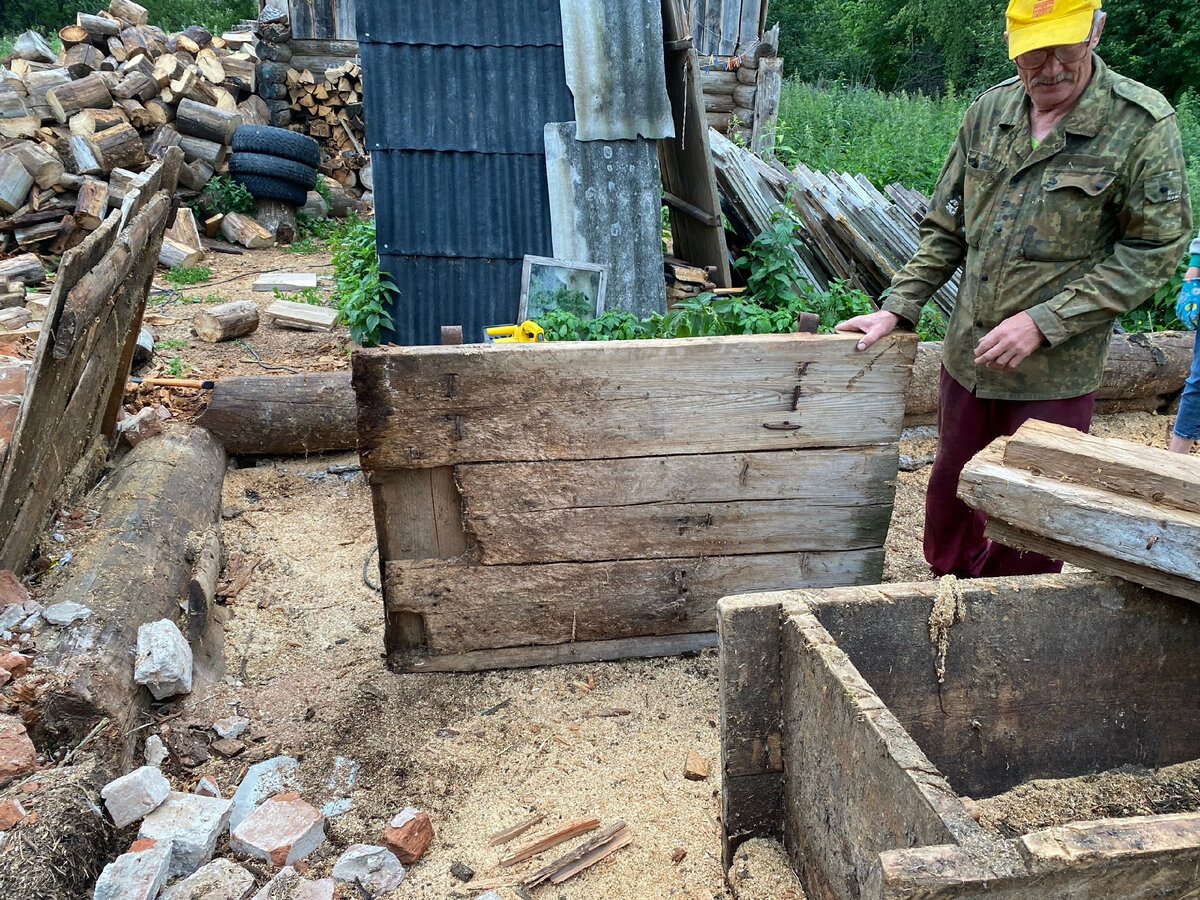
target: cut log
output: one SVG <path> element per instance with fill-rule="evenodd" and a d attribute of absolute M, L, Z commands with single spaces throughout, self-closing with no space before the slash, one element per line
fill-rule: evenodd
<path fill-rule="evenodd" d="M 19 158 L 13 153 L 0 154 L 0 213 L 8 214 L 14 212 L 24 204 L 34 183 L 34 178 L 27 170 Z"/>
<path fill-rule="evenodd" d="M 110 0 L 108 11 L 117 18 L 135 26 L 147 25 L 148 20 L 148 13 L 146 8 L 130 0 Z"/>
<path fill-rule="evenodd" d="M 100 70 L 105 56 L 102 52 L 90 43 L 77 43 L 68 50 L 65 59 L 66 68 L 74 78 L 81 79 L 92 73 Z M 67 26 L 72 28 L 77 26 Z"/>
<path fill-rule="evenodd" d="M 202 160 L 195 160 L 180 169 L 180 183 L 189 190 L 198 192 L 202 191 L 214 174 L 213 168 Z"/>
<path fill-rule="evenodd" d="M 196 62 L 200 75 L 211 84 L 219 85 L 226 80 L 226 71 L 222 62 L 211 48 L 204 48 L 197 54 Z"/>
<path fill-rule="evenodd" d="M 107 109 L 113 107 L 113 98 L 101 74 L 95 73 L 81 79 L 49 88 L 46 92 L 46 102 L 58 123 L 66 124 L 72 115 L 83 109 Z"/>
<path fill-rule="evenodd" d="M 201 248 L 194 248 L 168 237 L 164 237 L 158 258 L 159 264 L 167 268 L 178 266 L 183 267 L 193 267 L 203 260 L 206 252 Z"/>
<path fill-rule="evenodd" d="M 58 221 L 51 221 L 20 227 L 14 230 L 14 236 L 20 248 L 27 249 L 38 243 L 57 237 L 60 231 L 62 222 Z"/>
<path fill-rule="evenodd" d="M 98 227 L 107 213 L 109 185 L 105 182 L 98 180 L 88 180 L 78 190 L 75 218 L 78 225 L 85 230 L 92 230 Z"/>
<path fill-rule="evenodd" d="M 57 56 L 43 37 L 33 30 L 27 30 L 18 36 L 13 45 L 11 54 L 13 58 L 49 64 L 56 64 Z"/>
<path fill-rule="evenodd" d="M 316 273 L 282 272 L 264 273 L 256 279 L 253 285 L 253 290 L 260 292 L 272 292 L 277 289 L 281 291 L 298 291 L 306 289 L 316 289 L 318 282 Z M 309 304 L 298 304 L 304 306 Z"/>
<path fill-rule="evenodd" d="M 159 84 L 150 76 L 138 70 L 127 75 L 116 87 L 111 94 L 118 99 L 124 99 L 135 98 L 142 101 L 150 100 L 159 93 Z"/>
<path fill-rule="evenodd" d="M 118 101 L 121 109 L 125 111 L 128 117 L 129 124 L 141 131 L 151 130 L 155 125 L 154 117 L 138 99 L 122 99 Z"/>
<path fill-rule="evenodd" d="M 89 109 L 80 111 L 71 117 L 69 127 L 72 134 L 90 137 L 98 131 L 103 131 L 120 124 L 129 122 L 129 118 L 123 107 L 115 106 L 109 109 Z"/>
<path fill-rule="evenodd" d="M 256 221 L 269 231 L 281 245 L 291 244 L 296 237 L 298 232 L 295 207 L 280 201 L 267 198 L 257 200 Z"/>
<path fill-rule="evenodd" d="M 89 137 L 82 135 L 72 135 L 67 138 L 61 139 L 55 144 L 55 148 L 63 162 L 68 172 L 77 175 L 100 175 L 104 170 L 98 158 L 98 154 Z"/>
<path fill-rule="evenodd" d="M 181 34 L 186 37 L 200 49 L 206 48 L 212 43 L 213 37 L 209 31 L 201 26 L 197 25 L 192 25 L 185 29 Z"/>
<path fill-rule="evenodd" d="M 174 121 L 174 107 L 169 105 L 160 97 L 146 101 L 144 105 L 150 115 L 155 126 L 160 126 Z"/>
<path fill-rule="evenodd" d="M 228 240 L 250 249 L 255 249 L 272 246 L 274 242 L 274 237 L 251 217 L 235 212 L 227 213 L 221 223 L 221 233 Z"/>
<path fill-rule="evenodd" d="M 120 23 L 111 18 L 83 13 L 76 14 L 76 25 L 87 32 L 91 41 L 98 46 L 106 46 L 107 38 L 119 36 L 121 28 Z"/>
<path fill-rule="evenodd" d="M 265 125 L 269 124 L 270 114 L 265 101 L 257 95 L 253 95 L 246 100 L 238 104 L 237 109 L 245 124 L 252 124 Z"/>
<path fill-rule="evenodd" d="M 214 343 L 241 337 L 255 331 L 259 324 L 258 306 L 252 301 L 232 301 L 200 312 L 193 319 L 193 327 L 196 333 L 202 340 Z"/>
<path fill-rule="evenodd" d="M 138 628 L 150 622 L 178 617 L 180 599 L 186 597 L 194 568 L 185 556 L 189 535 L 216 530 L 226 461 L 223 449 L 202 429 L 185 426 L 143 441 L 119 462 L 96 501 L 102 518 L 83 543 L 73 548 L 75 567 L 51 582 L 47 594 L 56 602 L 79 602 L 91 610 L 87 628 L 62 629 L 40 646 L 34 672 L 46 673 L 48 689 L 39 697 L 39 719 L 33 735 L 48 748 L 72 749 L 104 718 L 114 724 L 93 747 L 113 777 L 129 770 L 151 695 L 132 679 Z M 159 548 L 151 555 L 145 551 L 150 545 Z"/>
<path fill-rule="evenodd" d="M 6 118 L 0 118 L 0 138 L 18 139 L 23 138 L 33 138 L 37 133 L 42 121 L 41 115 L 30 115 L 25 116 Z"/>
<path fill-rule="evenodd" d="M 230 453 L 291 455 L 354 448 L 356 429 L 355 398 L 348 373 L 323 373 L 289 376 L 245 376 L 218 380 L 207 407 L 197 422 L 215 435 Z"/>
<path fill-rule="evenodd" d="M 109 175 L 108 183 L 109 195 L 108 201 L 110 208 L 120 208 L 128 192 L 140 185 L 141 179 L 138 174 L 124 169 L 114 169 Z"/>
<path fill-rule="evenodd" d="M 25 117 L 29 114 L 23 98 L 11 85 L 0 82 L 0 118 L 12 118 Z"/>
<path fill-rule="evenodd" d="M 184 205 L 177 209 L 173 222 L 166 231 L 166 236 L 185 245 L 194 249 L 202 249 L 200 233 L 192 210 Z"/>
<path fill-rule="evenodd" d="M 10 147 L 6 152 L 17 156 L 34 180 L 38 187 L 44 190 L 58 184 L 65 171 L 63 164 L 58 158 L 39 145 L 31 142 L 23 142 Z"/>
<path fill-rule="evenodd" d="M 191 162 L 197 160 L 205 162 L 215 170 L 223 170 L 229 153 L 229 147 L 223 144 L 188 135 L 182 135 L 178 146 L 184 151 L 186 161 Z"/>
<path fill-rule="evenodd" d="M 97 151 L 101 166 L 107 171 L 117 168 L 132 169 L 144 166 L 148 162 L 138 131 L 128 124 L 122 124 L 93 135 L 92 142 Z"/>
<path fill-rule="evenodd" d="M 35 254 L 27 253 L 6 259 L 0 260 L 0 280 L 7 280 L 11 285 L 19 282 L 27 286 L 42 284 L 46 279 L 46 271 L 41 261 Z"/>
<path fill-rule="evenodd" d="M 242 123 L 241 117 L 235 113 L 230 113 L 209 105 L 202 104 L 190 99 L 182 99 L 178 105 L 176 112 L 176 126 L 181 134 L 198 138 L 221 145 L 229 145 L 232 141 L 233 133 Z"/>
<path fill-rule="evenodd" d="M 169 86 L 170 81 L 178 76 L 183 66 L 180 60 L 173 54 L 164 54 L 155 61 L 153 69 L 152 76 L 161 89 Z"/>
<path fill-rule="evenodd" d="M 234 54 L 222 60 L 225 76 L 224 83 L 227 87 L 231 85 L 245 92 L 253 93 L 256 85 L 256 69 L 254 61 L 244 54 Z"/>
<path fill-rule="evenodd" d="M 1151 334 L 1121 334 L 1113 335 L 1101 385 L 1097 392 L 1097 411 L 1103 413 L 1140 410 L 1157 410 L 1167 405 L 1182 390 L 1191 366 L 1194 334 L 1186 332 L 1158 332 Z M 906 398 L 905 425 L 936 423 L 938 383 L 940 375 L 942 344 L 938 342 L 921 342 Z"/>

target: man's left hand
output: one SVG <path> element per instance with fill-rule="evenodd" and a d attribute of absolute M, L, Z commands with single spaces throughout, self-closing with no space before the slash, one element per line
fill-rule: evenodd
<path fill-rule="evenodd" d="M 984 336 L 975 349 L 975 363 L 993 370 L 1013 370 L 1044 342 L 1044 336 L 1027 312 L 1021 312 L 1006 319 Z"/>

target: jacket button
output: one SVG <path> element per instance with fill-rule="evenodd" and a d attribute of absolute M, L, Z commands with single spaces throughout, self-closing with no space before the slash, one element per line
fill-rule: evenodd
<path fill-rule="evenodd" d="M 1056 178 L 1051 178 L 1047 183 L 1048 186 L 1053 186 L 1057 184 L 1058 182 Z"/>
<path fill-rule="evenodd" d="M 984 327 L 982 321 L 980 320 L 976 320 L 974 324 L 975 324 L 975 327 L 980 328 Z"/>
<path fill-rule="evenodd" d="M 1160 187 L 1160 192 L 1164 193 L 1168 193 L 1169 191 L 1169 187 L 1164 185 Z"/>
<path fill-rule="evenodd" d="M 995 226 L 994 231 L 999 234 L 1002 230 L 1002 225 L 999 224 Z"/>
<path fill-rule="evenodd" d="M 1019 184 L 1020 179 L 1019 176 L 1013 176 L 1010 180 L 1010 186 L 1014 187 Z"/>
<path fill-rule="evenodd" d="M 981 282 L 988 282 L 989 280 L 989 275 L 985 274 L 984 274 L 980 277 Z"/>

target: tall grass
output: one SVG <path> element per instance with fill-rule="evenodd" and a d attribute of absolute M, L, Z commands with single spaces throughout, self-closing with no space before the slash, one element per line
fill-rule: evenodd
<path fill-rule="evenodd" d="M 30 27 L 50 40 L 53 48 L 58 49 L 57 31 L 65 25 L 74 23 L 77 11 L 92 13 L 107 7 L 107 0 L 0 0 L 0 58 L 9 55 L 16 36 Z M 216 35 L 231 29 L 240 19 L 254 19 L 258 13 L 257 0 L 142 0 L 147 10 L 149 23 L 170 32 L 181 30 L 192 25 L 201 25 Z"/>

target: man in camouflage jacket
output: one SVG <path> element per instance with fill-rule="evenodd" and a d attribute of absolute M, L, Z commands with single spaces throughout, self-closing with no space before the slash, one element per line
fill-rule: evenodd
<path fill-rule="evenodd" d="M 1025 419 L 1036 418 L 1088 430 L 1116 316 L 1138 307 L 1167 280 L 1179 264 L 1190 236 L 1191 218 L 1180 136 L 1173 109 L 1158 92 L 1110 70 L 1094 52 L 1105 22 L 1099 0 L 1012 0 L 1007 11 L 1009 50 L 1019 74 L 981 94 L 966 113 L 923 222 L 919 249 L 895 279 L 881 311 L 841 323 L 837 330 L 862 332 L 861 350 L 899 325 L 914 327 L 925 303 L 962 263 L 963 277 L 945 340 L 939 398 L 939 443 L 926 500 L 925 555 L 935 573 L 968 577 L 1060 571 L 1061 563 L 993 544 L 982 537 L 986 518 L 957 499 L 957 483 L 964 463 L 996 437 L 1013 433 Z"/>

